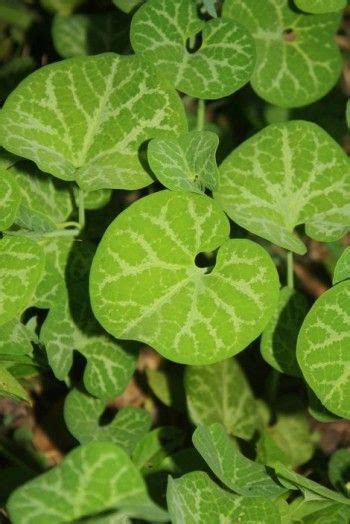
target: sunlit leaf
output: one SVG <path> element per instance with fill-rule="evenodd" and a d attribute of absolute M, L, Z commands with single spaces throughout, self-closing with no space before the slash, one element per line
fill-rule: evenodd
<path fill-rule="evenodd" d="M 333 279 L 333 285 L 334 285 L 342 281 L 350 278 L 350 247 L 346 247 L 338 260 L 334 270 Z"/>
<path fill-rule="evenodd" d="M 20 190 L 15 180 L 10 176 L 8 176 L 8 171 L 4 169 L 0 168 L 0 203 L 1 201 L 0 210 L 0 231 L 3 231 L 7 229 L 12 225 L 15 220 L 16 215 L 20 204 L 21 198 Z"/>
<path fill-rule="evenodd" d="M 296 6 L 303 11 L 310 13 L 317 14 L 328 13 L 344 9 L 347 3 L 346 0 L 295 0 Z"/>

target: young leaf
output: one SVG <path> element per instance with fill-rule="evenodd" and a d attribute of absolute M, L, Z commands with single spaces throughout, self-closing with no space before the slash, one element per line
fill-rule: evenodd
<path fill-rule="evenodd" d="M 62 462 L 51 470 L 28 482 L 13 492 L 8 503 L 8 511 L 13 524 L 31 524 L 55 522 L 72 522 L 88 516 L 97 514 L 108 509 L 119 509 L 123 512 L 142 518 L 146 510 L 152 513 L 153 521 L 167 521 L 167 514 L 154 505 L 148 497 L 143 479 L 123 449 L 112 443 L 104 442 L 93 442 L 72 450 Z"/>
<path fill-rule="evenodd" d="M 350 335 L 349 330 L 350 294 L 350 285 L 349 281 L 344 281 L 322 294 L 315 303 L 306 317 L 299 334 L 297 346 L 297 359 L 304 377 L 308 384 L 327 409 L 336 414 L 346 418 L 350 418 L 350 363 L 347 356 Z"/>
<path fill-rule="evenodd" d="M 270 501 L 262 497 L 251 498 L 234 495 L 224 490 L 215 484 L 205 472 L 196 471 L 187 474 L 179 479 L 173 480 L 170 476 L 168 481 L 167 500 L 172 524 L 195 524 L 199 522 L 207 522 L 211 524 L 230 524 L 238 522 L 253 524 L 280 524 L 281 520 L 277 507 Z"/>
<path fill-rule="evenodd" d="M 56 50 L 62 57 L 67 58 L 84 55 L 91 55 L 111 51 L 122 54 L 127 50 L 129 41 L 128 37 L 129 29 L 128 17 L 122 13 L 110 12 L 105 13 L 89 14 L 80 14 L 68 16 L 55 16 L 52 26 L 52 36 L 54 45 Z"/>
<path fill-rule="evenodd" d="M 152 473 L 159 466 L 165 457 L 166 457 L 183 443 L 184 439 L 184 433 L 178 428 L 170 426 L 162 426 L 164 427 L 159 427 L 148 433 L 138 442 L 132 454 L 132 461 L 143 474 Z"/>
<path fill-rule="evenodd" d="M 17 183 L 12 177 L 8 175 L 8 171 L 0 167 L 0 200 L 1 204 L 0 211 L 0 231 L 3 231 L 7 229 L 14 223 L 18 208 L 20 204 L 21 198 L 20 190 Z"/>
<path fill-rule="evenodd" d="M 201 193 L 207 189 L 214 190 L 216 185 L 217 179 L 216 151 L 219 143 L 219 139 L 217 135 L 209 131 L 193 131 L 185 135 L 180 136 L 177 140 L 169 140 L 155 139 L 151 141 L 148 147 L 148 160 L 151 168 L 160 182 L 168 189 Z"/>
<path fill-rule="evenodd" d="M 333 279 L 333 285 L 334 285 L 342 281 L 350 278 L 350 247 L 346 247 L 338 260 L 334 270 Z"/>
<path fill-rule="evenodd" d="M 31 353 L 32 349 L 30 332 L 22 322 L 17 318 L 15 318 L 10 321 L 0 326 L 0 355 L 24 355 Z"/>
<path fill-rule="evenodd" d="M 182 370 L 177 366 L 169 366 L 169 364 L 165 370 L 154 370 L 149 368 L 144 371 L 147 377 L 148 384 L 153 393 L 162 403 L 179 411 L 182 412 L 186 411 L 185 402 L 186 404 Z"/>
<path fill-rule="evenodd" d="M 290 121 L 292 122 L 270 125 L 242 144 L 227 157 L 220 167 L 218 188 L 215 197 L 234 221 L 251 232 L 269 240 L 274 243 L 299 254 L 305 253 L 305 246 L 293 232 L 295 227 L 300 224 L 306 224 L 306 233 L 316 240 L 323 241 L 336 240 L 344 235 L 350 224 L 350 168 L 347 156 L 328 134 L 315 124 L 303 121 Z"/>
<path fill-rule="evenodd" d="M 0 141 L 5 148 L 23 157 L 33 160 L 41 170 L 64 180 L 74 180 L 85 190 L 108 188 L 134 189 L 148 185 L 153 180 L 144 170 L 139 159 L 139 147 L 148 139 L 160 137 L 173 137 L 186 130 L 184 110 L 178 96 L 159 82 L 151 65 L 146 65 L 135 56 L 121 57 L 112 53 L 106 53 L 97 56 L 72 58 L 43 67 L 26 78 L 7 99 L 0 115 Z"/>
<path fill-rule="evenodd" d="M 295 3 L 298 8 L 308 13 L 317 14 L 329 13 L 332 12 L 339 11 L 345 8 L 346 4 L 346 0 L 295 0 Z"/>
<path fill-rule="evenodd" d="M 119 338 L 142 341 L 150 345 L 166 357 L 177 362 L 198 365 L 207 364 L 222 360 L 242 350 L 261 332 L 267 321 L 277 298 L 278 288 L 278 279 L 274 265 L 264 249 L 251 241 L 243 240 L 228 240 L 229 223 L 218 205 L 206 196 L 178 192 L 162 191 L 139 200 L 119 215 L 108 228 L 98 248 L 91 268 L 90 293 L 94 313 L 106 330 Z M 219 247 L 216 265 L 210 273 L 196 265 L 195 258 L 198 253 L 212 251 Z"/>
<path fill-rule="evenodd" d="M 71 14 L 79 5 L 83 4 L 85 0 L 39 0 L 43 8 L 51 12 L 55 12 L 61 15 L 67 16 Z"/>
<path fill-rule="evenodd" d="M 110 199 L 112 194 L 112 190 L 108 189 L 102 189 L 100 190 L 88 192 L 84 194 L 84 208 L 88 210 L 94 210 L 99 209 L 103 207 L 108 203 Z"/>
<path fill-rule="evenodd" d="M 0 364 L 0 396 L 11 397 L 17 398 L 18 400 L 22 400 L 30 402 L 28 394 L 24 388 L 21 385 L 4 366 Z"/>
<path fill-rule="evenodd" d="M 318 15 L 303 14 L 294 9 L 290 2 L 283 0 L 226 0 L 224 4 L 223 15 L 239 22 L 251 32 L 255 40 L 257 52 L 256 64 L 251 81 L 251 85 L 258 95 L 274 105 L 285 107 L 297 107 L 309 104 L 325 95 L 336 83 L 340 74 L 342 59 L 334 40 L 334 35 L 339 25 L 340 17 L 337 13 Z"/>
<path fill-rule="evenodd" d="M 208 427 L 202 426 L 197 428 L 194 433 L 192 439 L 195 447 L 221 482 L 238 494 L 250 497 L 258 497 L 275 498 L 287 491 L 274 480 L 265 466 L 254 462 L 247 458 L 239 451 L 238 446 L 227 434 L 224 428 L 221 424 L 213 424 Z"/>
<path fill-rule="evenodd" d="M 42 274 L 44 266 L 44 254 L 42 248 L 35 242 L 27 238 L 12 236 L 6 236 L 0 240 L 0 325 L 4 324 L 10 321 L 22 312 L 30 303 Z"/>
<path fill-rule="evenodd" d="M 134 10 L 137 6 L 141 4 L 144 0 L 112 0 L 116 7 L 126 13 L 129 13 Z"/>
<path fill-rule="evenodd" d="M 256 408 L 252 392 L 243 372 L 235 359 L 227 359 L 221 362 L 207 366 L 193 366 L 187 367 L 185 377 L 185 385 L 189 414 L 195 425 L 209 425 L 216 422 L 222 423 L 227 432 L 239 437 L 248 439 L 252 437 L 257 425 Z"/>
<path fill-rule="evenodd" d="M 300 328 L 309 308 L 308 301 L 304 295 L 287 287 L 283 287 L 280 292 L 278 306 L 262 335 L 260 348 L 263 359 L 279 372 L 298 377 L 301 375 L 296 356 L 296 348 L 297 338 Z"/>
<path fill-rule="evenodd" d="M 104 400 L 97 399 L 78 389 L 74 389 L 67 395 L 64 406 L 64 419 L 69 430 L 78 441 L 83 444 L 92 441 L 109 441 L 119 445 L 130 455 L 137 444 L 149 430 L 151 425 L 151 418 L 148 412 L 143 409 L 131 406 L 124 407 L 120 410 L 112 421 L 108 424 L 101 425 L 99 421 L 107 405 Z"/>
<path fill-rule="evenodd" d="M 196 0 L 148 0 L 134 15 L 131 26 L 131 43 L 136 53 L 144 57 L 150 62 L 155 65 L 160 75 L 182 92 L 194 97 L 206 99 L 214 99 L 221 98 L 230 94 L 237 90 L 249 81 L 254 66 L 255 54 L 254 44 L 250 33 L 242 26 L 233 20 L 218 18 L 205 22 L 198 18 Z M 202 32 L 202 44 L 198 50 L 187 50 L 186 46 L 188 40 L 194 39 L 198 32 Z"/>

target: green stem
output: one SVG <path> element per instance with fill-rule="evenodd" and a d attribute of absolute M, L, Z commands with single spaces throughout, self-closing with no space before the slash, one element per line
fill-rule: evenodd
<path fill-rule="evenodd" d="M 287 256 L 287 284 L 290 289 L 294 289 L 294 278 L 293 259 L 293 253 L 290 251 L 288 251 Z"/>
<path fill-rule="evenodd" d="M 197 114 L 197 129 L 198 131 L 202 131 L 204 129 L 205 117 L 205 101 L 201 99 L 198 99 Z"/>
<path fill-rule="evenodd" d="M 79 188 L 78 191 L 78 218 L 79 224 L 81 229 L 83 229 L 85 225 L 85 217 L 84 198 L 84 194 L 83 190 Z"/>

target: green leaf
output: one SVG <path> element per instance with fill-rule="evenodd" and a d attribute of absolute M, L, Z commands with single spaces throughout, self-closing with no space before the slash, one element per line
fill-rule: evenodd
<path fill-rule="evenodd" d="M 32 352 L 31 338 L 32 338 L 28 329 L 18 318 L 15 318 L 10 321 L 0 326 L 0 354 L 7 354 L 12 356 L 17 355 L 25 355 Z"/>
<path fill-rule="evenodd" d="M 262 335 L 260 348 L 263 359 L 279 372 L 298 377 L 301 375 L 299 367 L 296 358 L 296 348 L 297 338 L 300 328 L 309 308 L 308 301 L 304 295 L 287 287 L 283 287 L 280 292 L 278 305 Z"/>
<path fill-rule="evenodd" d="M 27 392 L 21 385 L 4 366 L 0 364 L 0 397 L 3 396 L 8 397 L 12 397 L 29 402 L 30 400 Z"/>
<path fill-rule="evenodd" d="M 62 57 L 66 58 L 84 55 L 91 55 L 111 51 L 123 54 L 128 48 L 129 41 L 128 36 L 129 30 L 128 17 L 122 13 L 110 12 L 105 13 L 89 14 L 80 14 L 68 16 L 61 16 L 57 15 L 54 19 L 52 26 L 52 36 L 54 45 L 56 50 Z"/>
<path fill-rule="evenodd" d="M 334 35 L 340 23 L 340 15 L 336 13 L 317 15 L 303 14 L 294 9 L 292 5 L 285 0 L 226 0 L 224 4 L 223 15 L 238 21 L 250 31 L 254 38 L 256 44 L 257 54 L 256 66 L 251 79 L 251 85 L 258 95 L 272 104 L 284 107 L 297 107 L 309 104 L 323 97 L 336 83 L 339 77 L 342 64 L 341 56 L 334 40 Z"/>
<path fill-rule="evenodd" d="M 210 524 L 230 524 L 239 522 L 253 524 L 280 524 L 281 520 L 277 507 L 269 500 L 262 498 L 250 498 L 237 496 L 225 491 L 215 484 L 206 473 L 197 471 L 185 475 L 179 479 L 174 480 L 170 477 L 168 482 L 167 499 L 172 524 L 192 524 L 210 522 Z"/>
<path fill-rule="evenodd" d="M 277 298 L 278 288 L 278 279 L 274 265 L 265 250 L 253 242 L 245 240 L 228 240 L 229 223 L 218 205 L 206 196 L 178 192 L 162 191 L 138 200 L 116 218 L 108 228 L 98 247 L 91 269 L 90 284 L 90 295 L 95 316 L 108 332 L 121 339 L 137 340 L 148 344 L 168 359 L 178 362 L 196 365 L 207 364 L 222 360 L 244 349 L 264 328 Z M 200 252 L 211 252 L 220 246 L 216 264 L 211 273 L 195 264 L 195 257 Z"/>
<path fill-rule="evenodd" d="M 144 371 L 147 377 L 148 384 L 155 396 L 164 404 L 177 410 L 182 412 L 186 410 L 185 404 L 186 402 L 183 381 L 183 377 L 180 369 L 176 366 L 170 367 L 169 364 L 166 370 L 154 370 L 149 368 Z"/>
<path fill-rule="evenodd" d="M 21 200 L 15 222 L 21 227 L 35 231 L 44 232 L 57 229 L 57 225 L 65 221 L 72 211 L 72 200 L 68 185 L 61 183 L 50 176 L 39 171 L 33 163 L 27 162 L 18 162 L 8 170 L 9 176 L 12 176 L 16 182 L 20 190 Z"/>
<path fill-rule="evenodd" d="M 156 66 L 158 73 L 179 90 L 188 95 L 205 99 L 215 99 L 224 97 L 236 91 L 249 81 L 254 66 L 255 56 L 254 44 L 251 35 L 239 24 L 233 20 L 218 18 L 205 22 L 198 18 L 196 0 L 148 0 L 136 13 L 132 20 L 130 37 L 132 45 L 136 53 L 140 55 Z M 200 31 L 202 35 L 202 44 L 198 50 L 187 50 L 186 46 L 188 40 L 194 39 Z"/>
<path fill-rule="evenodd" d="M 228 359 L 221 362 L 207 366 L 193 366 L 187 367 L 185 377 L 185 385 L 189 414 L 195 425 L 209 425 L 218 421 L 224 426 L 227 432 L 245 439 L 250 439 L 255 431 L 257 424 L 255 401 L 252 392 L 243 372 L 235 359 Z"/>
<path fill-rule="evenodd" d="M 310 388 L 307 388 L 309 406 L 308 404 L 308 410 L 311 416 L 320 422 L 332 422 L 340 419 L 342 417 L 339 417 L 333 413 L 330 412 L 321 402 L 315 394 Z"/>
<path fill-rule="evenodd" d="M 23 30 L 27 30 L 29 28 L 36 18 L 34 11 L 28 9 L 26 5 L 20 0 L 0 0 L 0 19 L 3 23 L 13 25 L 18 27 Z"/>
<path fill-rule="evenodd" d="M 214 18 L 218 17 L 217 16 L 216 5 L 216 0 L 203 0 L 203 6 L 207 13 Z"/>
<path fill-rule="evenodd" d="M 285 452 L 276 442 L 267 430 L 264 430 L 261 434 L 259 439 L 256 445 L 256 461 L 261 464 L 272 467 L 277 463 L 281 463 L 286 465 L 291 466 L 291 463 L 289 458 Z"/>
<path fill-rule="evenodd" d="M 270 125 L 246 141 L 229 155 L 220 167 L 218 189 L 214 195 L 232 219 L 245 229 L 289 250 L 301 254 L 305 253 L 306 249 L 303 243 L 293 232 L 295 227 L 300 224 L 306 224 L 306 233 L 317 241 L 328 241 L 336 240 L 345 234 L 350 225 L 350 168 L 348 159 L 342 148 L 324 131 L 313 123 L 301 121 L 290 122 Z"/>
<path fill-rule="evenodd" d="M 130 13 L 132 11 L 139 5 L 144 1 L 142 0 L 112 0 L 115 6 L 121 10 L 126 13 Z"/>
<path fill-rule="evenodd" d="M 182 444 L 184 439 L 184 433 L 178 428 L 170 426 L 162 426 L 164 427 L 159 427 L 148 433 L 138 442 L 132 454 L 132 459 L 134 463 L 141 472 L 145 474 L 154 472 L 156 469 L 168 455 Z"/>
<path fill-rule="evenodd" d="M 6 236 L 0 240 L 0 325 L 5 324 L 10 321 L 22 312 L 30 303 L 42 274 L 44 266 L 44 254 L 40 245 L 33 241 L 27 238 L 12 236 Z"/>
<path fill-rule="evenodd" d="M 19 83 L 23 79 L 30 73 L 32 72 L 36 65 L 34 59 L 30 56 L 17 56 L 19 57 L 14 57 L 8 62 L 4 64 L 1 64 L 0 73 L 0 100 L 3 104 L 4 101 L 11 92 Z"/>
<path fill-rule="evenodd" d="M 14 223 L 15 219 L 21 200 L 21 196 L 19 188 L 16 182 L 12 177 L 8 175 L 8 171 L 0 167 L 0 199 L 1 203 L 0 212 L 0 231 L 3 231 L 7 229 Z"/>
<path fill-rule="evenodd" d="M 94 210 L 99 209 L 105 206 L 110 200 L 112 193 L 111 189 L 102 189 L 100 190 L 88 192 L 84 194 L 84 208 L 88 210 Z"/>
<path fill-rule="evenodd" d="M 345 0 L 295 0 L 296 6 L 303 11 L 314 14 L 320 14 L 333 12 L 342 10 L 346 7 L 347 1 Z"/>
<path fill-rule="evenodd" d="M 83 4 L 85 0 L 39 0 L 43 8 L 51 12 L 54 12 L 66 16 L 72 13 L 79 5 Z"/>
<path fill-rule="evenodd" d="M 64 419 L 69 430 L 76 439 L 82 444 L 92 441 L 109 441 L 119 445 L 129 454 L 132 453 L 136 445 L 149 430 L 151 425 L 151 418 L 148 412 L 143 409 L 130 406 L 122 408 L 117 414 L 112 421 L 107 424 L 100 425 L 100 419 L 106 407 L 106 401 L 92 397 L 83 391 L 76 388 L 70 391 L 65 400 L 64 409 Z"/>
<path fill-rule="evenodd" d="M 13 492 L 8 503 L 8 511 L 13 524 L 48 524 L 52 522 L 71 522 L 85 516 L 94 515 L 109 509 L 118 509 L 132 516 L 142 516 L 148 507 L 154 521 L 166 521 L 167 514 L 154 505 L 148 497 L 143 479 L 123 449 L 112 443 L 104 442 L 93 442 L 77 448 L 70 452 L 60 464 L 49 471 L 30 481 Z"/>
<path fill-rule="evenodd" d="M 331 456 L 328 465 L 328 473 L 329 479 L 333 487 L 337 490 L 342 492 L 348 497 L 350 493 L 350 449 L 337 449 Z"/>
<path fill-rule="evenodd" d="M 334 270 L 333 279 L 333 285 L 334 285 L 342 281 L 350 278 L 350 247 L 346 247 L 337 262 Z"/>
<path fill-rule="evenodd" d="M 43 67 L 26 78 L 9 96 L 0 114 L 0 143 L 10 151 L 35 162 L 41 170 L 64 180 L 76 181 L 84 190 L 95 190 L 103 188 L 114 188 L 133 189 L 151 184 L 152 178 L 143 169 L 139 156 L 139 148 L 146 140 L 159 137 L 173 137 L 187 129 L 183 107 L 176 93 L 160 84 L 151 66 L 143 63 L 135 56 L 121 57 L 112 53 L 106 53 L 97 56 L 71 58 Z"/>
<path fill-rule="evenodd" d="M 203 426 L 196 429 L 193 435 L 193 442 L 195 447 L 221 482 L 238 494 L 251 497 L 258 497 L 275 498 L 287 491 L 274 480 L 265 466 L 254 462 L 242 455 L 238 448 L 238 446 L 227 434 L 224 428 L 221 424 L 213 424 L 208 427 Z"/>
<path fill-rule="evenodd" d="M 348 358 L 350 305 L 350 285 L 349 281 L 344 281 L 322 294 L 317 300 L 306 317 L 299 334 L 297 348 L 297 359 L 302 372 L 307 383 L 327 409 L 336 414 L 346 418 L 350 418 L 350 363 Z"/>
<path fill-rule="evenodd" d="M 219 139 L 217 135 L 209 131 L 193 131 L 185 135 L 180 136 L 177 140 L 169 140 L 155 139 L 151 141 L 148 147 L 148 160 L 151 168 L 160 182 L 167 188 L 171 190 L 185 191 L 201 193 L 207 189 L 214 190 L 217 182 L 217 176 L 216 151 L 219 143 Z"/>
<path fill-rule="evenodd" d="M 323 500 L 318 497 L 310 500 L 299 496 L 297 499 L 293 500 L 289 507 L 289 516 L 292 522 L 301 522 L 304 524 L 348 524 L 349 512 L 349 508 L 346 506 L 326 500 Z"/>

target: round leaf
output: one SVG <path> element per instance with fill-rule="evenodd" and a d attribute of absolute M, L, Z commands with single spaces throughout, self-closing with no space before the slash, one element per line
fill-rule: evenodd
<path fill-rule="evenodd" d="M 97 250 L 92 266 L 90 278 L 90 292 L 93 310 L 97 318 L 107 331 L 121 339 L 139 340 L 150 345 L 166 357 L 177 362 L 200 365 L 220 361 L 244 349 L 264 328 L 277 298 L 278 288 L 278 277 L 271 259 L 263 248 L 248 240 L 229 240 L 229 223 L 217 204 L 206 196 L 178 192 L 162 191 L 139 200 L 118 216 L 108 228 Z M 219 247 L 216 265 L 210 273 L 196 265 L 195 258 L 198 253 L 212 251 Z"/>
<path fill-rule="evenodd" d="M 143 169 L 139 156 L 139 148 L 148 139 L 165 136 L 173 137 L 186 130 L 184 111 L 178 96 L 159 82 L 151 65 L 146 65 L 135 56 L 123 57 L 110 53 L 106 53 L 97 56 L 72 58 L 45 66 L 27 77 L 9 96 L 0 114 L 0 141 L 5 148 L 23 157 L 33 160 L 41 170 L 64 180 L 74 180 L 85 190 L 108 188 L 135 189 L 151 184 L 152 178 Z"/>
<path fill-rule="evenodd" d="M 334 35 L 340 23 L 340 14 L 307 15 L 295 10 L 287 0 L 226 0 L 224 4 L 223 15 L 238 21 L 251 32 L 255 40 L 257 52 L 256 66 L 251 81 L 252 86 L 258 95 L 272 104 L 284 107 L 296 107 L 308 104 L 324 96 L 336 83 L 339 77 L 342 63 L 341 56 L 334 40 Z"/>
<path fill-rule="evenodd" d="M 297 352 L 297 359 L 303 374 L 308 384 L 327 409 L 336 414 L 345 418 L 350 418 L 350 369 L 349 352 L 350 334 L 349 329 L 350 307 L 350 285 L 349 281 L 344 281 L 322 294 L 315 303 L 306 317 L 298 337 Z"/>
<path fill-rule="evenodd" d="M 308 13 L 318 14 L 327 13 L 338 11 L 344 9 L 346 6 L 346 0 L 295 0 L 295 3 L 298 8 Z"/>
<path fill-rule="evenodd" d="M 41 248 L 36 242 L 24 237 L 7 236 L 0 240 L 0 325 L 8 322 L 21 313 L 30 303 L 42 274 L 44 266 L 44 254 Z"/>
<path fill-rule="evenodd" d="M 205 22 L 197 17 L 197 4 L 195 0 L 148 0 L 134 15 L 131 26 L 131 42 L 136 53 L 140 54 L 157 67 L 159 74 L 181 91 L 187 94 L 198 98 L 211 99 L 221 98 L 230 94 L 237 90 L 249 81 L 254 66 L 255 54 L 254 44 L 251 36 L 242 26 L 233 20 L 218 18 Z M 191 52 L 186 49 L 187 40 L 195 37 L 202 30 L 202 44 L 197 51 Z"/>
<path fill-rule="evenodd" d="M 216 185 L 217 176 L 216 151 L 219 143 L 219 139 L 217 135 L 209 131 L 193 131 L 180 137 L 176 140 L 169 140 L 155 139 L 151 141 L 148 147 L 148 159 L 151 169 L 156 175 L 159 181 L 168 189 L 201 193 L 207 188 L 213 191 Z"/>
<path fill-rule="evenodd" d="M 293 231 L 298 224 L 306 224 L 306 231 L 312 238 L 322 241 L 332 241 L 341 237 L 350 225 L 350 167 L 347 156 L 337 143 L 324 131 L 313 123 L 301 121 L 290 122 L 270 125 L 246 141 L 231 153 L 220 166 L 218 189 L 214 195 L 232 219 L 247 230 L 285 248 L 300 254 L 305 253 L 305 246 Z"/>
<path fill-rule="evenodd" d="M 339 282 L 350 278 L 350 247 L 347 247 L 343 252 L 337 262 L 334 270 L 333 281 L 333 285 Z"/>

